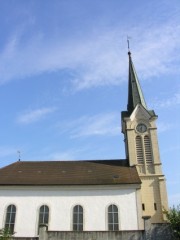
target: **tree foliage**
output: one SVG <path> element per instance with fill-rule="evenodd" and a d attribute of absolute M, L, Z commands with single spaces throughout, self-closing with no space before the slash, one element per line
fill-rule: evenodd
<path fill-rule="evenodd" d="M 10 229 L 0 229 L 0 240 L 9 240 L 12 236 L 12 235 L 9 230 Z"/>
<path fill-rule="evenodd" d="M 180 203 L 177 207 L 173 206 L 169 211 L 165 210 L 164 211 L 164 212 L 166 215 L 168 222 L 169 222 L 174 235 L 175 239 L 180 240 Z"/>

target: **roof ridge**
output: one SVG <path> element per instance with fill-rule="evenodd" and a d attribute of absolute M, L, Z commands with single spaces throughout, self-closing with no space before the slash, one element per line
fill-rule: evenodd
<path fill-rule="evenodd" d="M 85 162 L 100 161 L 126 161 L 126 159 L 87 159 L 85 160 L 25 160 L 17 161 L 8 165 L 6 166 L 8 166 L 19 163 L 33 163 L 37 162 L 35 163 L 48 162 Z"/>
<path fill-rule="evenodd" d="M 10 166 L 17 164 L 19 161 L 20 163 L 19 159 L 18 161 L 12 163 L 5 166 L 1 168 L 0 169 L 1 170 L 2 170 Z"/>

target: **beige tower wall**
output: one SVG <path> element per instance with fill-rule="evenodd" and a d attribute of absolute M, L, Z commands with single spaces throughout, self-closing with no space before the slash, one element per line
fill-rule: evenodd
<path fill-rule="evenodd" d="M 141 191 L 142 205 L 143 203 L 145 208 L 143 211 L 143 216 L 151 216 L 151 222 L 154 223 L 160 223 L 164 221 L 163 216 L 162 208 L 161 195 L 160 186 L 158 177 L 156 177 L 150 176 L 152 177 L 143 176 L 145 177 L 141 177 L 142 182 Z"/>
<path fill-rule="evenodd" d="M 163 212 L 163 208 L 168 208 L 168 203 L 167 198 L 165 178 L 162 172 L 161 165 L 158 143 L 156 123 L 156 116 L 152 117 L 147 110 L 142 107 L 141 105 L 137 105 L 135 109 L 129 118 L 123 118 L 122 131 L 126 137 L 126 146 L 127 144 L 129 162 L 130 166 L 136 165 L 140 178 L 142 182 L 141 187 L 141 200 L 145 208 L 142 212 L 143 216 L 151 216 L 151 223 L 160 223 L 164 222 L 165 218 Z M 136 143 L 136 136 L 140 136 L 142 140 L 142 144 L 144 160 L 144 164 L 138 164 L 137 160 Z M 145 136 L 149 137 L 151 145 L 152 163 L 150 164 L 146 162 L 145 155 L 145 146 L 143 140 Z M 142 123 L 146 125 L 148 129 L 145 133 L 141 133 L 137 132 L 136 127 L 138 123 Z"/>

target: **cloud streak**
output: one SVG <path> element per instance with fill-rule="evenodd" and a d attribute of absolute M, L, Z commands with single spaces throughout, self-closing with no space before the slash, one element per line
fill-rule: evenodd
<path fill-rule="evenodd" d="M 46 40 L 41 33 L 37 34 L 22 44 L 23 39 L 22 34 L 16 33 L 9 41 L 0 55 L 0 83 L 2 84 L 12 80 L 40 74 L 44 72 L 59 71 L 64 69 L 68 69 L 73 72 L 72 81 L 72 85 L 74 89 L 78 90 L 105 85 L 114 85 L 119 84 L 127 78 L 127 57 L 125 53 L 121 48 L 125 49 L 126 40 L 121 36 L 126 36 L 127 30 L 116 25 L 113 30 L 106 30 L 96 31 L 89 37 L 76 38 L 64 40 L 58 36 L 55 38 L 52 37 Z M 174 73 L 175 68 L 177 73 L 177 65 L 180 60 L 180 56 L 175 55 L 177 46 L 180 46 L 180 26 L 176 20 L 172 20 L 167 23 L 148 28 L 142 25 L 137 28 L 129 29 L 134 42 L 133 57 L 138 67 L 138 73 L 143 79 L 170 73 Z M 120 39 L 122 39 L 122 43 L 118 44 Z M 174 64 L 175 59 L 177 63 Z"/>
<path fill-rule="evenodd" d="M 27 111 L 23 113 L 19 116 L 17 120 L 19 124 L 20 123 L 25 124 L 29 124 L 33 122 L 36 122 L 40 120 L 49 114 L 53 113 L 56 109 L 57 108 L 54 107 L 50 108 L 41 108 L 33 110 Z"/>
<path fill-rule="evenodd" d="M 173 124 L 169 123 L 162 122 L 158 122 L 157 124 L 158 132 L 161 133 L 168 131 L 174 128 L 175 126 Z"/>
<path fill-rule="evenodd" d="M 85 152 L 89 151 L 89 149 L 87 148 L 83 148 L 77 149 L 77 148 L 75 149 L 73 148 L 71 149 L 59 151 L 55 150 L 51 153 L 48 156 L 49 159 L 54 160 L 62 160 L 66 161 L 70 160 L 70 161 L 74 160 L 79 159 L 79 156 L 83 156 Z M 44 157 L 47 158 L 47 155 Z"/>
<path fill-rule="evenodd" d="M 99 114 L 92 116 L 84 116 L 80 118 L 64 123 L 59 123 L 57 127 L 58 128 L 60 133 L 63 134 L 64 132 L 68 132 L 68 135 L 72 138 L 88 137 L 93 136 L 112 136 L 119 135 L 121 130 L 120 125 L 118 119 L 120 118 L 117 113 L 112 112 L 112 113 Z"/>
<path fill-rule="evenodd" d="M 179 105 L 180 103 L 180 94 L 179 92 L 175 92 L 177 93 L 174 93 L 174 95 L 168 98 L 159 100 L 160 99 L 156 99 L 152 101 L 152 104 L 153 108 L 169 108 L 173 106 Z"/>

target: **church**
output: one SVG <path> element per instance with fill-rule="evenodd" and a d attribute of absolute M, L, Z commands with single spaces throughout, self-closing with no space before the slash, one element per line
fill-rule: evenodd
<path fill-rule="evenodd" d="M 158 143 L 156 122 L 157 116 L 153 110 L 149 110 L 146 104 L 140 84 L 132 61 L 131 52 L 128 52 L 129 64 L 128 97 L 127 109 L 121 113 L 122 132 L 124 136 L 126 159 L 103 160 L 81 161 L 19 161 L 4 167 L 0 169 L 0 229 L 5 228 L 9 229 L 17 237 L 24 237 L 29 238 L 38 237 L 39 233 L 39 225 L 46 224 L 49 231 L 121 231 L 144 230 L 143 217 L 150 217 L 151 223 L 161 223 L 165 222 L 165 217 L 162 210 L 168 207 L 165 178 L 162 172 Z"/>

